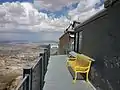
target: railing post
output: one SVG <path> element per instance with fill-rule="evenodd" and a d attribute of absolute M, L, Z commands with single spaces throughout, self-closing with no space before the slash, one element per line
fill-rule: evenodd
<path fill-rule="evenodd" d="M 50 51 L 51 45 L 49 43 L 48 48 L 48 56 L 50 59 Z"/>
<path fill-rule="evenodd" d="M 45 47 L 44 52 L 44 68 L 45 66 L 44 71 L 45 69 L 44 76 L 47 70 L 47 49 Z"/>
<path fill-rule="evenodd" d="M 44 53 L 40 53 L 40 57 L 42 57 L 42 61 L 40 69 L 40 76 L 41 74 L 40 79 L 41 79 L 40 82 L 40 90 L 42 90 L 44 85 L 44 66 L 45 68 L 44 63 Z"/>
<path fill-rule="evenodd" d="M 23 90 L 32 90 L 32 68 L 29 66 L 25 66 L 23 70 L 23 78 L 27 75 L 29 75 L 29 79 L 28 77 L 25 83 L 23 86 Z"/>
<path fill-rule="evenodd" d="M 48 45 L 46 54 L 47 66 L 48 66 L 49 54 L 49 45 Z"/>

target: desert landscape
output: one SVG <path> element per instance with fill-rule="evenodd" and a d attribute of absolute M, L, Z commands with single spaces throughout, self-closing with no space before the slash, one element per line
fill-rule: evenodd
<path fill-rule="evenodd" d="M 22 71 L 24 66 L 28 64 L 31 65 L 32 65 L 36 62 L 36 58 L 38 58 L 40 52 L 40 48 L 41 49 L 39 44 L 35 44 L 34 43 L 30 44 L 0 44 L 0 90 L 15 90 L 16 86 L 18 85 L 22 78 Z"/>

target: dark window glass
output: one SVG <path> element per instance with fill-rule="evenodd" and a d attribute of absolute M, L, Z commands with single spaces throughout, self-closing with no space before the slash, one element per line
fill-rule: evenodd
<path fill-rule="evenodd" d="M 77 48 L 78 39 L 77 41 L 78 37 L 78 33 L 76 33 L 75 44 L 75 51 L 77 51 L 78 46 Z"/>
<path fill-rule="evenodd" d="M 82 32 L 79 32 L 79 52 L 81 52 L 82 40 Z"/>

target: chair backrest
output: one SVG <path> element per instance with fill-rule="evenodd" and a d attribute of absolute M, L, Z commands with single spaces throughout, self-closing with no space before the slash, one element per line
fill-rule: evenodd
<path fill-rule="evenodd" d="M 86 67 L 90 67 L 91 65 L 91 58 L 85 55 L 81 54 L 77 54 L 77 62 L 81 65 L 79 66 Z"/>
<path fill-rule="evenodd" d="M 72 51 L 68 53 L 70 54 L 68 55 L 70 55 L 74 57 L 78 56 L 77 55 L 77 53 L 73 51 Z"/>

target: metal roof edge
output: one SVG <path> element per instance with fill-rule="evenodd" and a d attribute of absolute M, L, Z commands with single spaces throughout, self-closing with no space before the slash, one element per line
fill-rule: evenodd
<path fill-rule="evenodd" d="M 60 37 L 59 40 L 65 35 L 67 35 L 65 34 L 72 32 L 70 33 L 74 33 L 74 31 L 68 31 L 64 32 Z"/>
<path fill-rule="evenodd" d="M 106 0 L 104 3 L 104 7 L 106 8 L 110 8 L 108 7 L 112 6 L 119 1 L 120 1 L 120 0 Z"/>

